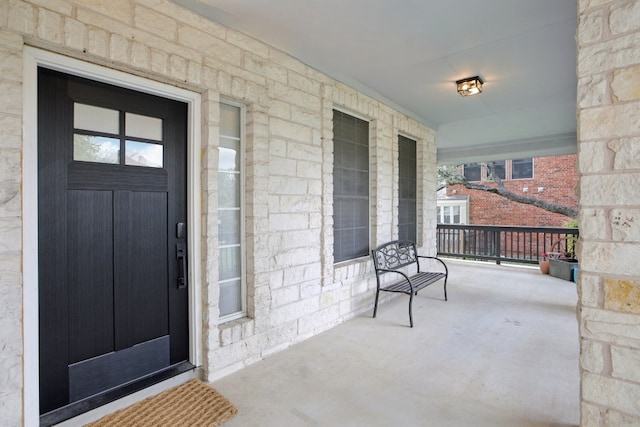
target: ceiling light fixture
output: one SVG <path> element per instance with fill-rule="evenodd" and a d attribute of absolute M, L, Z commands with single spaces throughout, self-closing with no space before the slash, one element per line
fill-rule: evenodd
<path fill-rule="evenodd" d="M 483 80 L 478 76 L 463 79 L 456 81 L 457 89 L 458 93 L 462 96 L 469 96 L 481 93 L 482 92 Z"/>

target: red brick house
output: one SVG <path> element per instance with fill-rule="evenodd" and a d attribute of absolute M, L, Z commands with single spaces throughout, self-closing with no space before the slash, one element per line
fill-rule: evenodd
<path fill-rule="evenodd" d="M 479 190 L 470 190 L 459 184 L 446 188 L 446 197 L 438 196 L 438 222 L 490 225 L 548 226 L 553 227 L 563 226 L 572 219 L 537 207 L 511 201 L 504 197 Z M 536 197 L 562 205 L 577 208 L 576 186 L 578 182 L 576 154 L 501 161 L 494 161 L 496 174 L 502 179 L 505 187 L 515 193 Z M 476 163 L 463 166 L 461 171 L 470 182 L 478 182 L 491 186 L 496 185 L 491 177 L 486 163 Z"/>

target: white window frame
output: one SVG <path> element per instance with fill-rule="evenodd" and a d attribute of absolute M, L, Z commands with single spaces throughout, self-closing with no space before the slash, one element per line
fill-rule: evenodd
<path fill-rule="evenodd" d="M 437 224 L 457 225 L 459 224 L 464 225 L 468 224 L 468 199 L 438 199 L 437 202 Z M 444 223 L 444 210 L 448 207 L 450 208 L 455 207 L 459 207 L 460 211 L 460 223 Z"/>
<path fill-rule="evenodd" d="M 240 280 L 241 292 L 241 310 L 224 316 L 220 315 L 219 319 L 220 323 L 225 323 L 242 318 L 247 317 L 247 289 L 246 266 L 246 231 L 245 226 L 246 220 L 245 216 L 246 212 L 245 184 L 246 172 L 245 162 L 246 154 L 246 134 L 245 130 L 246 116 L 246 105 L 222 98 L 218 103 L 240 108 L 240 153 L 241 157 L 239 162 L 240 166 L 240 252 L 241 274 Z M 218 221 L 220 221 L 219 211 L 221 207 L 218 207 Z M 218 243 L 218 252 L 221 247 Z M 221 283 L 218 277 L 218 286 Z M 217 167 L 216 172 L 219 172 Z"/>
<path fill-rule="evenodd" d="M 532 173 L 531 177 L 519 178 L 513 178 L 513 159 L 509 161 L 510 167 L 509 175 L 511 180 L 530 180 L 535 179 L 535 158 L 531 157 L 531 167 Z M 517 160 L 525 160 L 523 159 L 514 159 Z"/>

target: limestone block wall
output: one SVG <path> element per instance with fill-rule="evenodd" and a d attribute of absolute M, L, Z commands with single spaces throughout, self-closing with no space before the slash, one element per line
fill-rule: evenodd
<path fill-rule="evenodd" d="M 21 84 L 22 80 L 22 38 L 18 35 L 0 31 L 0 424 L 19 425 L 22 418 L 22 360 L 23 350 L 22 327 L 22 260 L 21 225 L 22 195 L 20 189 L 21 184 L 22 108 Z M 0 4 L 0 17 L 6 7 Z"/>
<path fill-rule="evenodd" d="M 579 0 L 578 54 L 578 117 L 580 192 L 579 196 L 581 243 L 579 252 L 580 266 L 580 301 L 579 314 L 581 347 L 582 409 L 582 425 L 586 427 L 623 426 L 640 426 L 640 263 L 640 125 L 640 1 Z"/>
<path fill-rule="evenodd" d="M 332 110 L 337 108 L 370 120 L 371 220 L 371 247 L 397 236 L 397 135 L 401 133 L 417 141 L 419 175 L 419 244 L 427 254 L 435 254 L 435 212 L 436 160 L 435 133 L 430 129 L 261 42 L 211 22 L 166 0 L 1 0 L 0 5 L 0 229 L 0 426 L 21 425 L 24 419 L 24 389 L 37 389 L 37 384 L 25 383 L 23 363 L 23 257 L 22 236 L 24 214 L 35 208 L 23 202 L 24 155 L 23 110 L 23 47 L 31 46 L 201 93 L 202 98 L 201 159 L 202 284 L 202 342 L 203 367 L 209 380 L 220 377 L 336 325 L 372 306 L 374 280 L 368 258 L 333 265 L 333 175 Z M 217 274 L 217 184 L 219 101 L 230 100 L 246 107 L 245 204 L 248 317 L 223 324 L 219 321 Z"/>

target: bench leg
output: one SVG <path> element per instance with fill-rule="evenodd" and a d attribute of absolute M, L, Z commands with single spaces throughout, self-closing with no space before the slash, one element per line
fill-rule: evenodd
<path fill-rule="evenodd" d="M 444 285 L 444 298 L 446 302 L 447 300 L 447 287 L 446 289 L 447 282 L 447 278 L 445 278 Z"/>
<path fill-rule="evenodd" d="M 409 306 L 409 312 L 410 326 L 412 329 L 413 325 L 412 310 L 413 293 L 411 292 L 408 294 L 410 295 Z"/>
<path fill-rule="evenodd" d="M 374 305 L 373 318 L 375 318 L 376 317 L 377 309 L 379 294 L 379 289 L 377 289 L 376 292 L 375 301 Z"/>

